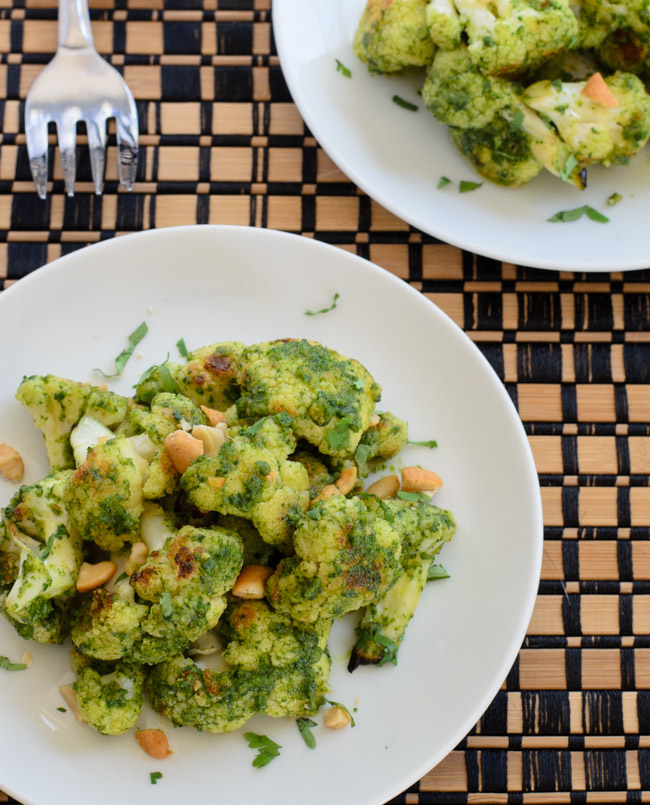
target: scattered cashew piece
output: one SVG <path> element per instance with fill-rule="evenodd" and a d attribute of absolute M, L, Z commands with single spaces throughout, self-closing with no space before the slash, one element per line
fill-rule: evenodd
<path fill-rule="evenodd" d="M 65 702 L 73 713 L 78 722 L 84 723 L 85 721 L 79 707 L 74 689 L 72 684 L 67 684 L 58 688 Z"/>
<path fill-rule="evenodd" d="M 391 474 L 377 480 L 366 489 L 366 493 L 374 495 L 382 499 L 395 497 L 400 488 L 400 482 L 397 475 Z"/>
<path fill-rule="evenodd" d="M 173 754 L 169 747 L 168 739 L 164 731 L 160 729 L 137 730 L 135 736 L 138 743 L 145 752 L 152 757 L 158 759 L 163 759 Z"/>
<path fill-rule="evenodd" d="M 195 438 L 188 433 L 182 430 L 176 430 L 167 436 L 164 441 L 164 446 L 175 469 L 182 475 L 193 461 L 204 453 L 204 443 L 199 439 Z"/>
<path fill-rule="evenodd" d="M 207 482 L 210 487 L 215 491 L 219 490 L 224 486 L 226 481 L 225 477 L 214 476 L 216 477 L 209 477 Z"/>
<path fill-rule="evenodd" d="M 4 443 L 0 444 L 0 473 L 13 482 L 18 482 L 22 480 L 24 475 L 24 464 L 21 456 L 15 449 Z"/>
<path fill-rule="evenodd" d="M 83 563 L 80 568 L 76 586 L 77 590 L 83 593 L 97 588 L 101 586 L 111 579 L 117 570 L 117 565 L 111 561 L 103 561 L 96 564 Z"/>
<path fill-rule="evenodd" d="M 374 413 L 373 413 L 370 419 L 370 427 L 374 427 L 378 425 L 381 420 L 380 416 L 378 414 Z"/>
<path fill-rule="evenodd" d="M 212 408 L 202 405 L 200 407 L 202 412 L 204 413 L 208 420 L 211 427 L 213 427 L 220 423 L 226 423 L 226 415 L 222 412 Z"/>
<path fill-rule="evenodd" d="M 200 440 L 203 444 L 203 455 L 210 457 L 218 454 L 225 441 L 225 435 L 222 429 L 205 425 L 200 425 L 194 427 L 191 433 L 194 438 Z"/>
<path fill-rule="evenodd" d="M 31 652 L 27 651 L 25 651 L 22 656 L 22 663 L 28 667 L 31 665 L 32 661 L 32 657 Z"/>
<path fill-rule="evenodd" d="M 587 82 L 585 86 L 582 90 L 582 94 L 594 101 L 608 108 L 613 108 L 618 106 L 618 101 L 606 83 L 600 72 L 595 72 Z"/>
<path fill-rule="evenodd" d="M 326 727 L 337 730 L 348 726 L 351 722 L 351 718 L 349 714 L 339 706 L 332 706 L 324 713 L 324 723 Z"/>
<path fill-rule="evenodd" d="M 143 542 L 138 541 L 132 545 L 129 557 L 126 561 L 124 569 L 125 573 L 130 577 L 135 571 L 145 563 L 148 557 L 149 550 L 147 545 Z"/>
<path fill-rule="evenodd" d="M 357 479 L 357 470 L 356 466 L 351 466 L 343 471 L 335 482 L 335 486 L 341 494 L 345 495 L 352 491 Z"/>
<path fill-rule="evenodd" d="M 406 467 L 401 470 L 402 482 L 402 490 L 406 492 L 430 492 L 434 493 L 443 486 L 443 481 L 436 473 L 416 466 Z"/>
<path fill-rule="evenodd" d="M 266 581 L 274 572 L 273 568 L 267 566 L 255 565 L 248 565 L 242 569 L 231 591 L 234 596 L 245 599 L 260 599 L 264 598 Z"/>
<path fill-rule="evenodd" d="M 312 505 L 320 501 L 325 501 L 332 497 L 332 496 L 336 494 L 340 494 L 340 490 L 337 486 L 333 484 L 329 484 L 324 487 L 323 488 L 318 496 L 315 497 L 312 502 Z"/>

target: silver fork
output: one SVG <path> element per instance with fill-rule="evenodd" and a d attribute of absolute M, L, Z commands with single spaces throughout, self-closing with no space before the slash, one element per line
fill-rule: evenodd
<path fill-rule="evenodd" d="M 46 199 L 48 168 L 48 122 L 56 124 L 66 192 L 73 197 L 76 167 L 76 126 L 80 120 L 86 124 L 92 174 L 96 194 L 102 193 L 105 158 L 107 119 L 114 117 L 116 121 L 119 181 L 128 190 L 132 190 L 136 175 L 138 152 L 138 129 L 137 112 L 133 96 L 121 75 L 98 54 L 94 47 L 87 0 L 59 0 L 58 15 L 58 47 L 56 55 L 35 80 L 28 94 L 25 109 L 26 140 L 31 171 L 39 197 Z"/>

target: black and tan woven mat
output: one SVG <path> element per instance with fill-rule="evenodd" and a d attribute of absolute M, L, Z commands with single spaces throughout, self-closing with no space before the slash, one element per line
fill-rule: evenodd
<path fill-rule="evenodd" d="M 65 199 L 60 164 L 55 157 L 53 188 L 47 202 L 38 201 L 30 179 L 22 120 L 26 90 L 56 49 L 56 0 L 0 0 L 0 287 L 6 287 L 44 263 L 93 242 L 130 231 L 181 224 L 229 223 L 277 228 L 326 241 L 370 259 L 413 285 L 445 310 L 478 344 L 507 388 L 522 417 L 540 473 L 546 522 L 544 564 L 537 606 L 522 651 L 497 698 L 471 734 L 444 761 L 393 803 L 561 803 L 650 801 L 650 291 L 650 272 L 578 275 L 523 269 L 467 254 L 418 232 L 371 201 L 342 175 L 306 129 L 287 91 L 273 46 L 270 0 L 96 0 L 90 6 L 97 48 L 125 75 L 137 99 L 143 149 L 134 193 L 118 191 L 114 142 L 107 159 L 107 183 L 103 197 L 93 195 L 86 148 L 80 148 L 76 196 Z"/>

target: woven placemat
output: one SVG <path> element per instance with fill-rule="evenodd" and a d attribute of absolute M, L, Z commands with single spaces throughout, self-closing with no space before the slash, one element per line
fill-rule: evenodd
<path fill-rule="evenodd" d="M 302 123 L 284 83 L 273 44 L 270 0 L 94 0 L 90 8 L 97 47 L 126 77 L 138 102 L 142 149 L 135 192 L 128 195 L 117 188 L 115 142 L 108 151 L 105 195 L 93 196 L 87 150 L 80 148 L 75 198 L 65 198 L 59 156 L 54 157 L 54 184 L 47 202 L 38 201 L 30 179 L 22 119 L 26 91 L 56 47 L 56 0 L 0 0 L 0 287 L 6 287 L 44 263 L 93 242 L 130 231 L 181 224 L 222 223 L 271 227 L 321 239 L 370 259 L 402 278 L 444 309 L 482 349 L 520 411 L 540 473 L 546 528 L 543 572 L 537 604 L 524 646 L 500 693 L 474 730 L 444 761 L 393 803 L 513 803 L 640 802 L 650 800 L 650 589 L 650 272 L 587 276 L 524 269 L 461 252 L 413 229 L 367 198 L 336 168 Z"/>

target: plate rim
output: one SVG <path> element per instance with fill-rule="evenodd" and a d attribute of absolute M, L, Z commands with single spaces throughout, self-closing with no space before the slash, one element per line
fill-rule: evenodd
<path fill-rule="evenodd" d="M 528 268 L 561 272 L 597 274 L 650 269 L 650 253 L 646 260 L 639 259 L 629 260 L 622 264 L 597 267 L 576 260 L 559 265 L 555 260 L 542 258 L 534 263 L 532 258 L 516 254 L 483 247 L 478 243 L 462 237 L 452 237 L 436 228 L 435 221 L 430 223 L 415 216 L 405 219 L 402 212 L 391 200 L 390 196 L 376 190 L 371 181 L 366 181 L 363 176 L 358 174 L 354 166 L 341 153 L 335 154 L 329 150 L 327 136 L 322 136 L 322 129 L 316 117 L 304 106 L 295 73 L 287 71 L 284 65 L 288 62 L 286 55 L 290 49 L 286 39 L 287 29 L 284 22 L 289 16 L 289 0 L 273 0 L 272 26 L 282 73 L 291 95 L 292 100 L 306 124 L 318 143 L 342 172 L 368 196 L 398 218 L 415 227 L 421 231 L 440 240 L 444 243 L 487 258 Z M 306 3 L 312 0 L 301 0 Z"/>
<path fill-rule="evenodd" d="M 491 685 L 487 686 L 476 707 L 448 738 L 405 778 L 389 790 L 382 802 L 386 802 L 403 791 L 443 760 L 472 728 L 492 702 L 518 655 L 531 618 L 536 599 L 543 555 L 543 516 L 540 486 L 532 452 L 521 420 L 514 404 L 500 379 L 485 356 L 459 325 L 437 305 L 400 278 L 369 260 L 325 242 L 278 230 L 256 227 L 233 225 L 186 225 L 158 228 L 131 233 L 89 245 L 45 264 L 19 280 L 0 294 L 0 320 L 7 299 L 12 299 L 23 289 L 30 287 L 46 273 L 53 273 L 90 252 L 113 249 L 118 241 L 144 240 L 162 237 L 172 237 L 177 233 L 184 237 L 198 229 L 212 232 L 218 237 L 221 232 L 235 233 L 238 237 L 245 233 L 250 237 L 290 242 L 307 241 L 313 245 L 307 247 L 329 252 L 371 274 L 380 275 L 396 286 L 406 289 L 411 298 L 433 315 L 444 321 L 444 325 L 457 332 L 488 371 L 493 386 L 497 390 L 522 450 L 525 464 L 524 469 L 531 495 L 530 523 L 535 537 L 532 561 L 531 581 L 519 615 L 518 628 L 509 640 L 509 650 L 504 655 Z M 35 800 L 24 799 L 20 792 L 0 781 L 0 785 L 4 791 L 28 805 L 42 805 Z"/>

